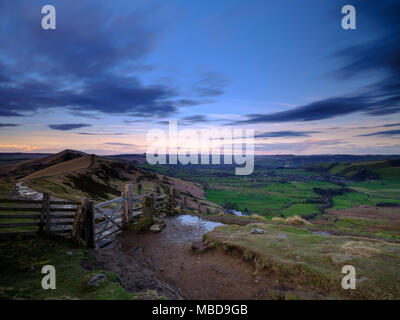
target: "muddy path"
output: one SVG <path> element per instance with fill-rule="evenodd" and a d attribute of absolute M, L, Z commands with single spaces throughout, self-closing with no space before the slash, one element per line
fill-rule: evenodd
<path fill-rule="evenodd" d="M 140 235 L 130 231 L 120 234 L 116 239 L 112 248 L 104 249 L 97 249 L 94 258 L 104 267 L 121 275 L 126 287 L 132 289 L 153 288 L 168 298 L 199 299 L 269 299 L 283 296 L 290 294 L 316 299 L 323 298 L 317 294 L 301 290 L 293 284 L 282 279 L 274 278 L 262 271 L 258 271 L 251 265 L 243 260 L 238 254 L 225 252 L 218 250 L 201 250 L 203 245 L 201 239 L 202 235 L 219 224 L 190 216 L 181 216 L 166 218 L 167 227 L 159 233 L 148 232 Z M 125 266 L 129 262 L 133 266 Z M 141 268 L 136 266 L 142 262 Z"/>

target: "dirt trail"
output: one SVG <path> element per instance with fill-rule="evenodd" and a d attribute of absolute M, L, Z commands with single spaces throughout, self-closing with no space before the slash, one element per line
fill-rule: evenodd
<path fill-rule="evenodd" d="M 101 259 L 104 267 L 118 273 L 121 266 L 128 261 L 127 257 L 135 257 L 139 251 L 152 270 L 153 278 L 143 279 L 142 271 L 135 270 L 130 272 L 127 287 L 135 288 L 135 281 L 140 283 L 140 287 L 146 287 L 146 280 L 148 287 L 156 289 L 154 277 L 156 277 L 159 289 L 171 298 L 176 298 L 177 294 L 185 299 L 269 299 L 287 294 L 294 294 L 315 299 L 321 298 L 317 295 L 297 289 L 294 285 L 282 279 L 276 279 L 262 272 L 256 272 L 255 268 L 242 260 L 239 256 L 216 250 L 210 250 L 199 254 L 191 248 L 196 245 L 201 245 L 201 235 L 213 228 L 212 222 L 195 223 L 182 221 L 182 217 L 172 217 L 166 219 L 167 226 L 161 233 L 154 233 L 136 234 L 130 231 L 122 233 L 117 239 L 113 248 L 104 250 L 112 250 L 107 259 Z M 112 260 L 112 263 L 108 262 L 108 266 L 103 263 L 108 260 Z M 168 290 L 165 290 L 165 284 L 169 284 Z M 146 275 L 150 274 L 145 270 Z"/>

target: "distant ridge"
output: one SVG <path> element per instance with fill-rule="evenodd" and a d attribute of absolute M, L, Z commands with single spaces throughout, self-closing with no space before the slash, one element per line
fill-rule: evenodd
<path fill-rule="evenodd" d="M 52 155 L 24 161 L 13 164 L 0 167 L 0 177 L 7 177 L 16 179 L 20 179 L 33 173 L 63 162 L 78 158 L 87 155 L 83 152 L 68 149 L 61 152 Z"/>

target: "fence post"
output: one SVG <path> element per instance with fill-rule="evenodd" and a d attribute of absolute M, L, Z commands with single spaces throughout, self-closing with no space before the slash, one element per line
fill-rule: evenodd
<path fill-rule="evenodd" d="M 184 214 L 188 213 L 187 212 L 187 198 L 188 197 L 184 196 Z"/>
<path fill-rule="evenodd" d="M 154 213 L 154 201 L 153 197 L 149 196 L 145 196 L 143 197 L 142 208 L 142 215 L 147 219 L 149 219 L 153 217 Z"/>
<path fill-rule="evenodd" d="M 125 214 L 126 224 L 128 224 L 129 220 L 130 215 L 131 217 L 132 211 L 132 196 L 133 198 L 132 184 L 129 184 L 125 185 L 125 195 L 126 199 Z"/>
<path fill-rule="evenodd" d="M 198 202 L 198 214 L 200 214 L 201 213 L 200 208 L 200 202 Z"/>
<path fill-rule="evenodd" d="M 121 202 L 121 217 L 122 227 L 123 229 L 127 227 L 127 219 L 126 215 L 127 207 L 126 194 L 127 193 L 123 192 L 121 194 L 122 201 Z"/>
<path fill-rule="evenodd" d="M 157 210 L 157 191 L 155 190 L 153 190 L 152 195 L 154 202 L 154 209 Z"/>
<path fill-rule="evenodd" d="M 45 219 L 46 229 L 46 233 L 48 233 L 51 231 L 51 227 L 50 225 L 51 221 L 50 214 L 50 202 L 51 198 L 49 193 L 43 193 L 42 202 L 41 214 L 40 221 L 39 232 L 42 232 L 43 230 L 43 223 Z"/>
<path fill-rule="evenodd" d="M 174 204 L 174 191 L 172 187 L 170 187 L 169 202 L 169 208 L 170 214 L 173 214 Z"/>
<path fill-rule="evenodd" d="M 82 198 L 84 199 L 81 199 L 81 203 L 78 205 L 77 210 L 75 213 L 73 225 L 71 233 L 72 238 L 75 239 L 77 234 L 77 232 L 80 237 L 82 234 L 82 227 L 84 219 L 85 210 L 86 206 L 86 198 Z"/>
<path fill-rule="evenodd" d="M 95 246 L 95 233 L 94 226 L 95 228 L 94 217 L 94 205 L 93 201 L 89 201 L 89 199 L 85 199 L 85 220 L 84 225 L 85 239 L 86 243 L 89 248 L 94 248 Z"/>

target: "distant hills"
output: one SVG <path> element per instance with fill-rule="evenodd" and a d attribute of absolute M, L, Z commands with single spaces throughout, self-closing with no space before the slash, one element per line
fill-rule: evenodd
<path fill-rule="evenodd" d="M 328 154 L 320 155 L 255 155 L 255 168 L 297 168 L 309 165 L 323 163 L 344 163 L 363 162 L 389 160 L 396 160 L 400 159 L 400 155 L 332 155 Z M 1 167 L 7 164 L 28 160 L 33 160 L 52 156 L 52 154 L 30 153 L 0 153 L 0 176 L 1 174 Z M 103 158 L 133 164 L 145 164 L 147 163 L 145 154 L 118 154 L 120 155 L 100 156 Z M 85 153 L 71 150 L 65 150 L 59 154 L 66 153 L 70 155 L 75 154 L 81 155 Z M 231 169 L 230 165 L 221 165 L 219 169 Z M 222 154 L 221 159 L 221 163 L 224 163 Z"/>
<path fill-rule="evenodd" d="M 375 179 L 390 180 L 400 180 L 400 160 L 385 160 L 381 161 L 357 162 L 331 163 L 327 163 L 307 166 L 306 169 L 310 171 L 313 171 L 321 173 L 328 173 L 334 175 L 340 176 L 351 179 L 364 180 L 370 179 L 377 180 Z"/>

